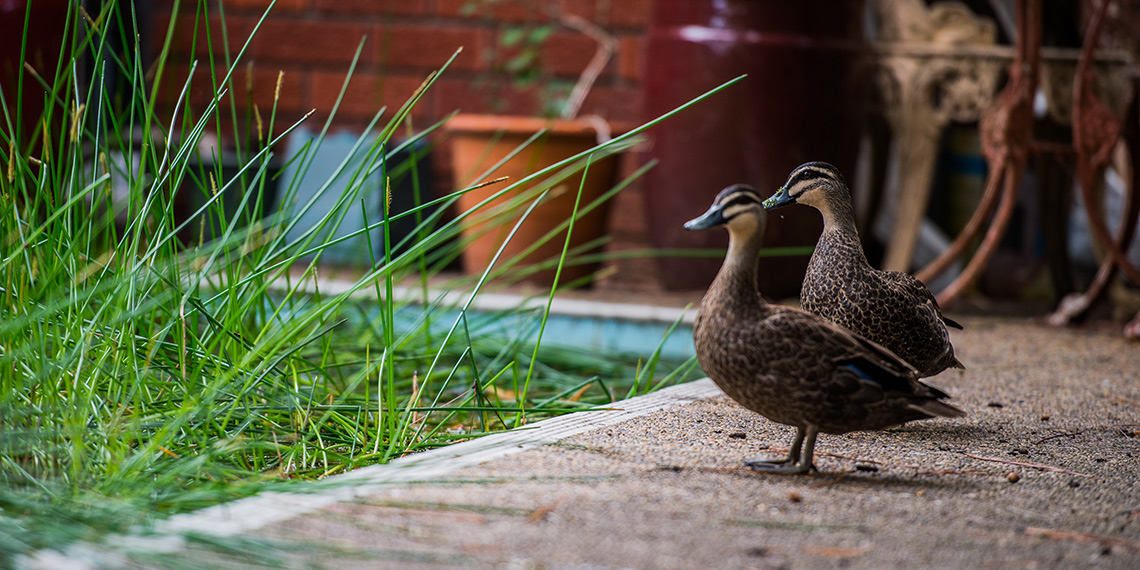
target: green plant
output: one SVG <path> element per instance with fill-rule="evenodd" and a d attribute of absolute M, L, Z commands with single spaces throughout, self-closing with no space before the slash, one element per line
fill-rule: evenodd
<path fill-rule="evenodd" d="M 333 242 L 315 238 L 362 204 L 359 194 L 368 171 L 387 172 L 390 140 L 435 74 L 399 110 L 378 112 L 368 127 L 382 133 L 371 144 L 363 135 L 341 168 L 354 163 L 349 187 L 317 225 L 292 242 L 283 237 L 297 219 L 280 212 L 246 222 L 226 214 L 221 197 L 233 189 L 243 208 L 263 193 L 272 153 L 304 117 L 296 117 L 276 136 L 277 109 L 265 110 L 261 136 L 247 148 L 240 175 L 226 179 L 219 167 L 205 174 L 198 189 L 185 188 L 198 142 L 206 131 L 237 117 L 230 77 L 242 64 L 248 42 L 229 57 L 229 46 L 190 72 L 209 74 L 215 95 L 206 108 L 192 111 L 185 103 L 188 79 L 173 110 L 162 110 L 155 96 L 166 76 L 173 21 L 151 75 L 135 57 L 134 33 L 105 36 L 103 23 L 114 17 L 125 31 L 138 29 L 131 3 L 108 2 L 100 14 L 86 14 L 72 2 L 55 74 L 33 69 L 19 78 L 45 90 L 45 112 L 32 139 L 20 134 L 24 100 L 0 98 L 5 173 L 0 180 L 0 447 L 0 566 L 17 555 L 144 524 L 155 517 L 232 499 L 295 479 L 318 478 L 554 414 L 587 408 L 695 375 L 692 362 L 658 377 L 659 354 L 638 363 L 544 346 L 526 333 L 543 329 L 550 306 L 483 316 L 470 311 L 470 301 L 501 268 L 493 263 L 470 288 L 468 302 L 448 309 L 425 285 L 432 270 L 453 256 L 458 220 L 440 220 L 455 195 L 423 203 L 406 212 L 364 213 L 370 228 L 386 227 L 391 219 L 415 215 L 419 228 L 402 243 L 370 243 L 371 268 L 344 291 L 326 292 L 317 276 L 321 252 Z M 109 64 L 131 79 L 121 114 L 101 112 L 112 103 L 99 80 Z M 176 215 L 176 198 L 188 190 L 203 193 L 206 202 L 183 219 Z M 184 240 L 179 237 L 188 227 L 217 223 L 217 239 Z M 82 80 L 75 64 L 87 53 L 107 62 Z M 551 167 L 585 169 L 596 148 Z M 418 299 L 397 297 L 397 283 L 419 280 Z M 194 16 L 182 16 L 177 1 L 172 14 L 210 26 L 203 0 Z M 503 187 L 500 194 L 524 189 L 549 169 Z M 116 151 L 128 166 L 118 170 L 109 158 Z M 530 208 L 543 196 L 541 192 L 519 207 Z M 291 158 L 304 165 L 310 153 Z M 289 201 L 291 181 L 282 181 Z"/>
<path fill-rule="evenodd" d="M 495 43 L 484 50 L 482 56 L 491 69 L 491 76 L 485 79 L 485 84 L 489 86 L 494 104 L 502 105 L 503 88 L 509 85 L 514 91 L 533 93 L 539 116 L 567 119 L 576 118 L 585 98 L 617 47 L 615 38 L 600 27 L 578 16 L 563 13 L 561 5 L 544 0 L 471 0 L 462 7 L 466 14 L 480 14 L 495 22 L 496 34 Z M 542 50 L 550 38 L 560 27 L 569 29 L 593 39 L 598 47 L 595 55 L 575 80 L 560 77 L 550 72 Z M 514 22 L 503 22 L 492 19 L 497 10 L 506 6 L 512 6 L 522 11 L 526 16 Z"/>

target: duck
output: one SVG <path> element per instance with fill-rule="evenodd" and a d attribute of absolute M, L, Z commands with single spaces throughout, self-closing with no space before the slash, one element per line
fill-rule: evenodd
<path fill-rule="evenodd" d="M 804 204 L 821 212 L 824 227 L 811 258 L 801 287 L 800 298 L 801 308 L 845 327 L 891 350 L 919 370 L 921 377 L 934 376 L 949 368 L 965 368 L 956 356 L 947 326 L 962 330 L 961 325 L 943 314 L 933 294 L 921 281 L 907 273 L 875 269 L 867 260 L 856 227 L 851 194 L 839 169 L 825 162 L 808 162 L 794 169 L 780 189 L 763 202 L 764 208 L 770 210 L 794 204 Z"/>
<path fill-rule="evenodd" d="M 730 234 L 726 258 L 699 305 L 693 331 L 695 351 L 701 368 L 726 395 L 744 407 L 775 422 L 797 428 L 786 457 L 745 459 L 745 465 L 762 472 L 800 475 L 814 469 L 813 457 L 817 435 L 884 429 L 910 421 L 937 417 L 960 418 L 966 413 L 947 402 L 949 395 L 918 380 L 918 371 L 888 349 L 837 324 L 797 308 L 766 303 L 757 288 L 758 259 L 768 215 L 755 188 L 740 183 L 721 190 L 706 213 L 685 223 L 684 228 L 693 231 L 725 226 Z"/>

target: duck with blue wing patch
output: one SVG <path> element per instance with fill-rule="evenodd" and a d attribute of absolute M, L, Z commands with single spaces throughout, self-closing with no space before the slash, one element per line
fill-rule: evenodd
<path fill-rule="evenodd" d="M 724 225 L 731 236 L 725 262 L 700 304 L 694 328 L 695 348 L 701 367 L 727 395 L 745 407 L 776 422 L 797 427 L 795 439 L 786 458 L 745 460 L 753 468 L 776 473 L 804 473 L 813 468 L 814 443 L 819 432 L 834 434 L 891 427 L 908 421 L 936 417 L 960 417 L 966 414 L 949 403 L 947 394 L 918 380 L 918 371 L 886 348 L 822 318 L 800 310 L 766 303 L 757 290 L 757 261 L 767 217 L 759 195 L 750 186 L 736 185 L 723 189 L 705 214 L 685 224 L 687 230 L 701 230 Z"/>

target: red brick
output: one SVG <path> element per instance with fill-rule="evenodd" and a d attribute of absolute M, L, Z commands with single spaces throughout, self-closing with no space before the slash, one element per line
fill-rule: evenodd
<path fill-rule="evenodd" d="M 175 0 L 158 0 L 154 1 L 156 14 L 160 12 L 166 15 L 173 11 Z M 194 13 L 198 11 L 199 7 L 198 2 L 180 2 L 180 11 L 187 13 Z"/>
<path fill-rule="evenodd" d="M 225 19 L 225 36 L 222 32 L 223 27 L 221 18 L 217 16 L 208 17 L 208 23 L 192 14 L 177 14 L 171 50 L 174 55 L 204 56 L 210 52 L 212 46 L 214 53 L 221 54 L 224 39 L 228 40 L 231 54 L 235 54 L 251 33 L 253 22 L 245 18 L 231 16 Z M 159 22 L 161 31 L 168 28 L 168 20 Z M 207 36 L 207 24 L 210 30 Z M 191 45 L 194 50 L 191 55 Z"/>
<path fill-rule="evenodd" d="M 178 103 L 189 75 L 190 66 L 185 64 L 169 65 L 163 70 L 161 80 L 158 86 L 158 101 L 171 109 Z M 201 112 L 207 103 L 213 98 L 214 92 L 209 76 L 197 70 L 188 90 L 183 106 L 189 104 L 191 108 Z"/>
<path fill-rule="evenodd" d="M 279 70 L 266 67 L 254 67 L 252 75 L 252 84 L 248 82 L 248 69 L 243 67 L 236 72 L 231 83 L 238 110 L 247 110 L 250 95 L 246 92 L 252 87 L 252 102 L 257 105 L 263 120 L 268 120 L 273 107 Z M 290 70 L 284 73 L 277 107 L 279 120 L 290 120 L 299 113 L 307 112 L 309 108 L 304 104 L 306 99 L 305 95 L 308 85 L 306 72 Z"/>
<path fill-rule="evenodd" d="M 612 223 L 612 232 L 623 239 L 628 239 L 647 234 L 649 230 L 648 218 L 642 202 L 643 198 L 639 187 L 635 186 L 621 192 L 614 197 L 614 207 L 612 211 L 613 221 L 620 221 L 620 223 Z"/>
<path fill-rule="evenodd" d="M 467 113 L 504 113 L 530 115 L 535 113 L 539 108 L 535 93 L 517 90 L 511 87 L 506 79 L 486 77 L 471 80 L 450 78 L 446 76 L 437 81 L 433 89 L 435 93 L 433 116 L 442 117 L 457 110 Z"/>
<path fill-rule="evenodd" d="M 316 8 L 323 12 L 346 14 L 383 14 L 412 16 L 428 14 L 428 0 L 316 0 Z"/>
<path fill-rule="evenodd" d="M 585 19 L 599 26 L 604 27 L 608 24 L 609 15 L 607 11 L 599 9 L 599 4 L 598 0 L 561 0 L 560 5 L 560 12 L 563 14 L 571 14 Z"/>
<path fill-rule="evenodd" d="M 574 32 L 558 32 L 551 35 L 542 46 L 542 64 L 547 71 L 559 75 L 577 77 L 588 65 L 598 48 L 597 44 L 593 39 Z M 613 66 L 612 59 L 609 66 Z"/>
<path fill-rule="evenodd" d="M 247 82 L 248 68 L 242 66 L 234 73 L 229 90 L 236 108 L 242 112 L 249 108 L 248 86 L 252 87 L 252 100 L 258 107 L 263 119 L 267 121 L 273 108 L 277 77 L 277 70 L 254 68 L 252 85 Z M 303 72 L 291 71 L 284 75 L 278 109 L 279 120 L 294 120 L 309 109 L 304 105 L 306 84 Z M 218 91 L 209 73 L 200 65 L 196 71 L 188 92 L 186 103 L 197 113 L 202 112 Z M 190 69 L 189 65 L 182 64 L 166 67 L 159 90 L 159 101 L 172 108 L 180 96 Z M 227 95 L 220 103 L 223 109 L 228 109 L 231 97 Z M 219 72 L 218 82 L 224 78 L 223 72 Z"/>
<path fill-rule="evenodd" d="M 235 128 L 234 122 L 228 114 L 222 114 L 220 121 L 215 118 L 210 118 L 206 132 L 216 134 L 221 140 L 222 149 L 234 149 Z M 251 136 L 247 137 L 244 132 L 246 125 L 246 117 L 238 115 L 238 126 L 236 132 L 241 133 L 243 147 L 248 144 L 253 145 L 253 151 L 257 152 L 263 143 L 259 143 L 257 133 L 250 133 Z M 295 120 L 285 121 L 279 119 L 273 126 L 273 133 L 264 132 L 262 136 L 262 141 L 268 141 L 282 134 L 292 125 Z M 285 150 L 284 140 L 276 146 L 274 150 L 280 156 Z M 311 118 L 307 123 L 310 129 L 319 129 L 320 125 L 315 126 Z M 268 123 L 262 126 L 268 130 Z"/>
<path fill-rule="evenodd" d="M 650 20 L 652 9 L 652 0 L 610 0 L 610 15 L 608 24 L 615 27 L 647 28 Z"/>
<path fill-rule="evenodd" d="M 240 11 L 245 10 L 259 12 L 263 12 L 269 7 L 273 0 L 225 0 L 225 7 L 227 11 Z M 301 11 L 309 9 L 312 4 L 312 0 L 278 0 L 273 9 L 273 13 L 279 13 L 285 11 Z"/>
<path fill-rule="evenodd" d="M 157 30 L 149 35 L 149 46 L 143 46 L 149 48 L 153 54 L 158 54 L 162 49 L 165 42 L 171 14 L 172 7 L 167 5 L 164 1 L 159 1 L 154 8 L 150 24 L 152 29 Z"/>
<path fill-rule="evenodd" d="M 640 89 L 632 87 L 595 86 L 587 96 L 580 111 L 579 115 L 595 114 L 613 122 L 638 122 L 641 114 L 641 98 Z"/>
<path fill-rule="evenodd" d="M 530 21 L 535 22 L 548 20 L 549 8 L 556 0 L 506 0 L 497 2 L 492 0 L 437 0 L 437 12 L 440 16 L 515 22 L 522 21 Z"/>
<path fill-rule="evenodd" d="M 471 28 L 447 28 L 438 26 L 416 25 L 407 25 L 385 26 L 377 26 L 374 35 L 380 45 L 380 60 L 384 65 L 394 67 L 415 67 L 427 70 L 437 69 L 445 63 L 459 47 L 463 47 L 463 51 L 450 66 L 451 70 L 472 70 L 479 67 L 484 43 L 480 30 Z"/>
<path fill-rule="evenodd" d="M 413 95 L 423 82 L 424 77 L 383 75 L 370 72 L 357 73 L 352 78 L 337 115 L 339 119 L 365 121 L 386 105 L 387 110 L 382 120 L 391 118 L 400 107 Z M 311 79 L 311 90 L 313 97 L 313 105 L 321 115 L 327 117 L 334 107 L 344 81 L 344 75 L 333 72 L 318 71 L 313 73 Z M 428 92 L 412 110 L 412 117 L 425 117 L 431 108 L 432 93 Z"/>
<path fill-rule="evenodd" d="M 347 65 L 353 58 L 361 39 L 371 31 L 371 27 L 364 24 L 287 19 L 272 19 L 265 22 L 254 38 L 253 55 L 260 62 L 264 61 L 296 63 L 334 63 Z M 378 43 L 374 37 L 368 37 L 359 62 L 366 65 L 375 62 Z"/>
<path fill-rule="evenodd" d="M 618 75 L 622 78 L 640 81 L 644 72 L 644 47 L 645 43 L 644 36 L 626 36 L 620 38 L 614 56 L 617 62 Z"/>

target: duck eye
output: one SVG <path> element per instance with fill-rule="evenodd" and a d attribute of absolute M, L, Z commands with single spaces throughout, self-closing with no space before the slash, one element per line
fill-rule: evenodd
<path fill-rule="evenodd" d="M 799 176 L 801 180 L 806 180 L 810 178 L 811 178 L 811 172 L 806 170 L 801 172 Z"/>

